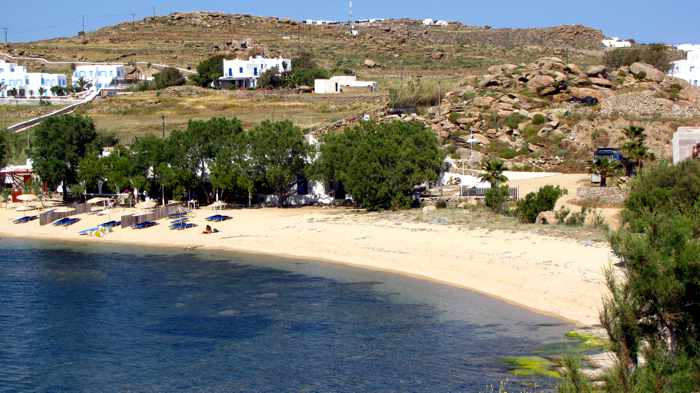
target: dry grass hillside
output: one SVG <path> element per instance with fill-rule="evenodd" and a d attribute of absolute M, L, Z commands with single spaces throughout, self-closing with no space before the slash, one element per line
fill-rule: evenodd
<path fill-rule="evenodd" d="M 79 36 L 16 44 L 4 49 L 14 55 L 39 56 L 54 60 L 77 61 L 142 61 L 168 64 L 193 69 L 200 60 L 215 54 L 246 56 L 255 52 L 264 52 L 271 55 L 293 55 L 301 49 L 313 52 L 323 65 L 330 67 L 337 64 L 352 68 L 362 68 L 365 60 L 370 59 L 376 62 L 375 74 L 399 76 L 399 71 L 429 75 L 438 70 L 441 76 L 451 72 L 462 74 L 485 69 L 491 65 L 506 62 L 527 62 L 543 56 L 554 55 L 569 57 L 573 61 L 586 64 L 597 62 L 601 54 L 599 49 L 602 32 L 582 26 L 563 26 L 539 29 L 495 29 L 452 24 L 446 27 L 424 26 L 415 20 L 392 20 L 359 26 L 360 34 L 358 38 L 351 38 L 345 25 L 307 25 L 287 19 L 206 12 L 195 12 L 148 18 L 132 23 L 125 23 L 105 28 Z"/>

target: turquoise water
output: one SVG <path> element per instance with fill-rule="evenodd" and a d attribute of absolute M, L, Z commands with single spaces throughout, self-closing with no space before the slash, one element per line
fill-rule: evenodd
<path fill-rule="evenodd" d="M 472 292 L 400 276 L 319 263 L 227 254 L 186 254 L 154 249 L 96 248 L 0 239 L 0 392 L 478 392 L 507 378 L 512 386 L 552 386 L 547 379 L 513 379 L 501 362 L 502 356 L 530 354 L 543 345 L 558 342 L 571 326 Z"/>

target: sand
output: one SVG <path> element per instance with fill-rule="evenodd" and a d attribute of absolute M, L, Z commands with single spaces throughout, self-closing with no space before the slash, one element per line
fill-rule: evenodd
<path fill-rule="evenodd" d="M 386 214 L 356 212 L 344 209 L 305 208 L 301 209 L 262 209 L 226 211 L 222 213 L 235 217 L 232 221 L 214 225 L 221 233 L 206 236 L 201 232 L 211 211 L 197 210 L 192 221 L 200 226 L 186 231 L 170 231 L 165 220 L 157 227 L 145 230 L 118 229 L 102 238 L 78 236 L 79 231 L 119 217 L 125 210 L 117 209 L 104 216 L 88 215 L 78 216 L 83 220 L 71 228 L 41 227 L 37 221 L 21 225 L 10 224 L 10 220 L 23 214 L 12 210 L 0 209 L 0 236 L 43 239 L 57 241 L 82 241 L 92 243 L 112 243 L 177 247 L 188 249 L 218 250 L 275 255 L 347 264 L 363 268 L 394 272 L 475 290 L 542 313 L 559 317 L 582 326 L 596 325 L 604 292 L 603 269 L 615 261 L 607 244 L 547 236 L 526 231 L 490 231 L 486 229 L 468 229 L 458 226 L 399 221 Z"/>

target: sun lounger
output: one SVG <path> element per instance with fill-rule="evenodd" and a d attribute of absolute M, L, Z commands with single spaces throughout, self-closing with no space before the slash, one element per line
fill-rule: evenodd
<path fill-rule="evenodd" d="M 78 218 L 64 218 L 53 223 L 54 226 L 58 226 L 67 227 L 75 224 L 81 220 Z"/>
<path fill-rule="evenodd" d="M 24 216 L 13 220 L 14 225 L 15 224 L 24 224 L 38 219 L 38 216 Z"/>
<path fill-rule="evenodd" d="M 170 230 L 184 230 L 194 228 L 198 225 L 190 223 L 189 223 L 185 221 L 182 222 L 170 225 Z"/>
<path fill-rule="evenodd" d="M 100 230 L 100 227 L 94 227 L 82 231 L 80 232 L 79 233 L 80 236 L 85 236 L 92 235 L 99 230 Z"/>
<path fill-rule="evenodd" d="M 121 226 L 121 222 L 112 220 L 114 221 L 109 221 L 98 226 L 100 227 L 108 229 L 116 227 Z"/>
<path fill-rule="evenodd" d="M 157 222 L 147 221 L 146 222 L 135 224 L 132 227 L 132 229 L 136 229 L 138 230 L 150 228 L 159 224 L 155 223 Z"/>
<path fill-rule="evenodd" d="M 189 212 L 180 212 L 182 213 L 177 213 L 169 215 L 169 219 L 178 219 L 183 218 L 188 216 Z"/>
<path fill-rule="evenodd" d="M 208 217 L 206 220 L 210 222 L 223 222 L 232 219 L 232 217 L 221 215 L 215 215 Z"/>

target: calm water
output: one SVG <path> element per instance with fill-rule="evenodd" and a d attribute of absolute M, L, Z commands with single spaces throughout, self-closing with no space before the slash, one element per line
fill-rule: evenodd
<path fill-rule="evenodd" d="M 501 356 L 533 353 L 539 346 L 558 341 L 570 326 L 467 291 L 398 276 L 331 265 L 246 256 L 174 253 L 170 251 L 99 249 L 0 239 L 0 392 L 428 392 L 479 392 L 503 379 L 513 380 L 501 362 Z M 533 380 L 515 380 L 510 387 Z M 541 387 L 551 381 L 537 380 Z"/>

